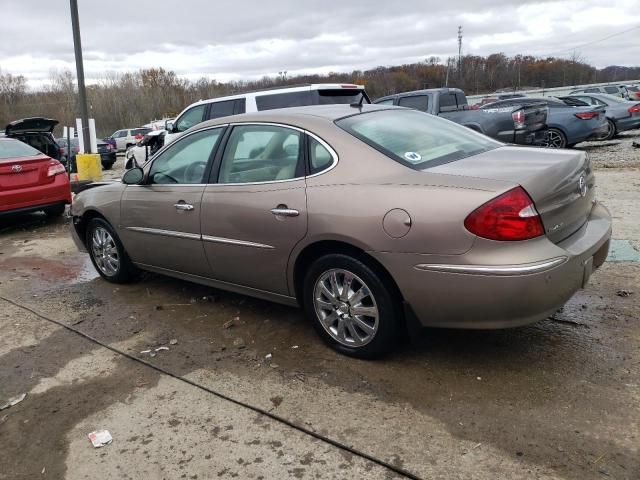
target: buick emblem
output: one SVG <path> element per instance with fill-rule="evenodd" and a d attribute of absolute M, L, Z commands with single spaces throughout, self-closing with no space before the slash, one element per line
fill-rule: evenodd
<path fill-rule="evenodd" d="M 579 181 L 579 187 L 580 195 L 583 197 L 585 197 L 587 192 L 587 186 L 586 181 L 584 176 L 580 176 Z"/>
<path fill-rule="evenodd" d="M 16 164 L 11 167 L 12 172 L 17 172 L 15 173 L 22 171 L 22 166 L 18 164 Z"/>

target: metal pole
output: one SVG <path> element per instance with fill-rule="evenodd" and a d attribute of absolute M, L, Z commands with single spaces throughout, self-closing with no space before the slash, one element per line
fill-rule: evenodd
<path fill-rule="evenodd" d="M 85 87 L 83 63 L 79 21 L 77 0 L 70 0 L 71 18 L 72 24 L 77 76 L 80 109 L 80 113 L 82 124 L 82 130 L 81 134 L 83 138 L 85 149 L 85 153 L 90 152 L 91 148 L 88 120 L 88 113 Z"/>

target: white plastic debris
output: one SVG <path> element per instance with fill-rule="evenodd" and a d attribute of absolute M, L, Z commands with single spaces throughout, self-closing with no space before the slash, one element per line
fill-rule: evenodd
<path fill-rule="evenodd" d="M 10 398 L 7 402 L 1 405 L 0 406 L 0 411 L 11 407 L 16 405 L 21 402 L 25 399 L 27 394 L 23 392 L 23 394 Z"/>
<path fill-rule="evenodd" d="M 171 339 L 169 343 L 170 345 L 174 345 L 178 344 L 178 340 L 176 339 Z"/>
<path fill-rule="evenodd" d="M 165 346 L 160 346 L 162 347 L 155 348 L 155 352 L 162 351 L 168 351 L 169 349 L 169 348 Z"/>
<path fill-rule="evenodd" d="M 298 349 L 300 347 L 298 345 L 294 345 L 290 348 L 294 349 Z"/>
<path fill-rule="evenodd" d="M 270 359 L 272 358 L 272 354 L 270 353 L 266 355 L 265 358 L 266 359 Z"/>
<path fill-rule="evenodd" d="M 99 448 L 106 445 L 112 443 L 113 438 L 108 430 L 98 430 L 100 431 L 95 431 L 88 434 L 88 438 L 92 443 L 95 448 Z"/>
<path fill-rule="evenodd" d="M 146 350 L 140 351 L 140 355 L 141 354 L 151 353 L 151 350 L 150 349 Z"/>

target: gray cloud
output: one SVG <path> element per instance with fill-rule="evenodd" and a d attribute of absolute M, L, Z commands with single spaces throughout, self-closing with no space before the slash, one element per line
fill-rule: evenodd
<path fill-rule="evenodd" d="M 443 57 L 457 53 L 456 30 L 460 23 L 464 28 L 464 53 L 480 54 L 499 52 L 539 55 L 561 51 L 561 55 L 571 55 L 571 48 L 640 24 L 640 14 L 635 0 L 596 0 L 547 2 L 494 0 L 445 2 L 424 0 L 406 0 L 402 2 L 379 0 L 340 2 L 333 0 L 297 2 L 290 0 L 255 1 L 158 0 L 137 4 L 120 0 L 112 1 L 82 0 L 79 8 L 87 78 L 98 78 L 107 71 L 125 71 L 160 65 L 188 78 L 207 76 L 221 80 L 257 77 L 286 70 L 292 73 L 361 69 L 418 61 L 433 55 Z M 27 76 L 33 86 L 47 79 L 50 69 L 75 69 L 68 1 L 44 1 L 2 0 L 0 7 L 3 25 L 0 35 L 0 69 Z M 586 60 L 599 66 L 637 64 L 640 57 L 640 29 L 575 50 Z"/>

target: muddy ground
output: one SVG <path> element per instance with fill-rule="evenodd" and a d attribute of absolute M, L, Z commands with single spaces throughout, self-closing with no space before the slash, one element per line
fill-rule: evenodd
<path fill-rule="evenodd" d="M 640 150 L 630 147 L 640 136 L 637 131 L 610 142 L 585 144 L 597 169 L 598 195 L 614 214 L 614 255 L 555 317 L 527 327 L 498 331 L 426 330 L 383 360 L 366 362 L 340 356 L 323 346 L 300 311 L 151 274 L 131 285 L 115 286 L 98 278 L 86 255 L 77 252 L 68 234 L 68 219 L 49 220 L 37 214 L 5 220 L 0 229 L 0 340 L 0 402 L 26 392 L 24 401 L 0 412 L 0 479 L 169 478 L 403 478 L 401 474 L 380 464 L 386 463 L 424 479 L 640 479 L 640 242 Z M 351 452 L 211 392 L 244 402 L 357 451 Z M 86 434 L 102 428 L 112 432 L 113 444 L 93 449 Z M 63 323 L 112 348 L 148 363 L 139 363 L 45 319 Z M 152 355 L 141 352 L 163 346 L 170 348 Z"/>

